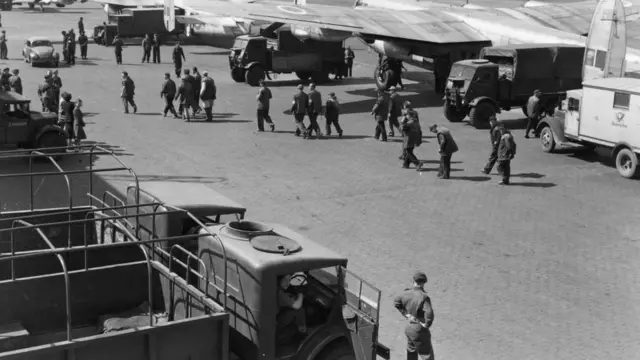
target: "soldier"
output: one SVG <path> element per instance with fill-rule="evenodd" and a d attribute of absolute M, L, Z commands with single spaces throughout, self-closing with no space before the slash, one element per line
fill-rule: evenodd
<path fill-rule="evenodd" d="M 501 135 L 502 135 L 495 116 L 492 116 L 489 118 L 490 130 L 491 152 L 489 158 L 482 171 L 485 174 L 490 174 L 491 171 L 497 160 L 497 153 Z"/>
<path fill-rule="evenodd" d="M 499 128 L 501 135 L 499 142 L 497 159 L 498 163 L 498 172 L 502 175 L 502 179 L 499 183 L 499 185 L 509 185 L 511 169 L 510 164 L 516 153 L 516 144 L 514 140 L 513 135 L 501 124 Z"/>
<path fill-rule="evenodd" d="M 60 114 L 59 121 L 64 123 L 64 129 L 68 135 L 68 145 L 69 147 L 73 146 L 75 136 L 74 129 L 74 114 L 75 104 L 71 101 L 72 95 L 66 92 L 63 94 L 63 98 L 60 102 Z"/>
<path fill-rule="evenodd" d="M 142 63 L 146 62 L 149 63 L 152 47 L 152 41 L 149 35 L 150 34 L 145 34 L 145 36 L 141 44 L 143 51 Z"/>
<path fill-rule="evenodd" d="M 413 287 L 404 290 L 402 294 L 395 298 L 394 307 L 409 321 L 405 326 L 405 335 L 407 339 L 407 360 L 417 360 L 419 356 L 423 360 L 433 360 L 434 358 L 430 329 L 434 320 L 434 314 L 430 298 L 424 289 L 424 286 L 427 282 L 427 276 L 422 272 L 416 272 L 413 276 Z"/>
<path fill-rule="evenodd" d="M 203 71 L 203 77 L 200 84 L 200 91 L 199 96 L 202 102 L 203 106 L 206 116 L 206 122 L 213 122 L 212 111 L 217 93 L 217 91 L 214 80 L 210 77 L 207 71 Z"/>
<path fill-rule="evenodd" d="M 377 100 L 370 114 L 375 116 L 376 125 L 374 137 L 377 140 L 381 138 L 381 141 L 386 142 L 387 140 L 387 135 L 385 127 L 385 123 L 388 113 L 389 102 L 384 91 L 382 90 L 378 90 L 377 95 Z"/>
<path fill-rule="evenodd" d="M 293 99 L 291 111 L 294 116 L 296 127 L 295 135 L 298 136 L 302 135 L 305 140 L 308 136 L 308 132 L 304 124 L 304 117 L 307 112 L 307 108 L 309 103 L 309 99 L 308 95 L 304 91 L 304 86 L 301 84 L 296 87 L 298 91 L 293 97 Z"/>
<path fill-rule="evenodd" d="M 153 37 L 152 47 L 153 57 L 153 63 L 157 63 L 159 64 L 161 63 L 160 56 L 160 49 L 161 43 L 158 35 L 156 32 Z"/>
<path fill-rule="evenodd" d="M 270 90 L 266 85 L 265 80 L 260 80 L 259 83 L 260 88 L 258 93 L 256 97 L 257 101 L 257 123 L 259 132 L 264 132 L 264 122 L 266 121 L 269 125 L 272 132 L 275 130 L 275 125 L 272 121 L 269 115 L 270 105 L 270 99 L 272 98 L 272 94 Z"/>
<path fill-rule="evenodd" d="M 334 92 L 330 92 L 328 95 L 329 97 L 326 103 L 325 109 L 326 127 L 326 135 L 329 136 L 331 135 L 331 124 L 335 127 L 338 134 L 338 137 L 342 137 L 343 131 L 340 126 L 339 123 L 340 106 L 338 101 Z"/>
<path fill-rule="evenodd" d="M 84 28 L 83 17 L 80 17 L 79 21 L 78 22 L 78 33 L 80 34 L 84 33 L 85 29 Z"/>
<path fill-rule="evenodd" d="M 54 95 L 53 88 L 53 84 L 50 75 L 46 74 L 44 78 L 44 82 L 39 85 L 38 90 L 38 94 L 41 100 L 42 104 L 42 111 L 52 112 L 56 111 L 52 100 Z"/>
<path fill-rule="evenodd" d="M 192 76 L 193 80 L 192 84 L 194 91 L 194 96 L 195 114 L 200 113 L 201 109 L 199 105 L 199 98 L 201 90 L 202 82 L 202 77 L 198 71 L 197 67 L 194 66 L 192 69 Z"/>
<path fill-rule="evenodd" d="M 421 168 L 422 164 L 414 154 L 414 148 L 420 146 L 422 142 L 422 132 L 419 120 L 418 113 L 413 109 L 410 102 L 406 101 L 403 105 L 403 116 L 401 122 L 402 132 L 404 136 L 403 143 L 403 168 L 408 169 L 411 163 L 415 165 L 418 172 Z"/>
<path fill-rule="evenodd" d="M 179 111 L 183 118 L 183 120 L 190 121 L 189 109 L 192 105 L 193 99 L 193 91 L 192 84 L 186 76 L 181 79 L 181 83 L 177 91 L 177 97 L 180 104 Z"/>
<path fill-rule="evenodd" d="M 180 42 L 177 42 L 174 48 L 172 53 L 172 57 L 175 69 L 176 76 L 179 77 L 182 70 L 182 67 L 183 61 L 186 61 L 186 56 L 185 58 L 184 52 L 180 45 Z"/>
<path fill-rule="evenodd" d="M 435 125 L 430 126 L 429 130 L 433 133 L 437 134 L 438 141 L 439 145 L 440 163 L 438 171 L 438 178 L 443 179 L 450 179 L 450 174 L 451 160 L 452 154 L 458 151 L 458 147 L 449 130 L 445 127 L 433 124 Z"/>
<path fill-rule="evenodd" d="M 53 86 L 54 96 L 53 100 L 56 106 L 58 106 L 60 95 L 61 88 L 63 85 L 61 79 L 58 75 L 58 70 L 54 70 L 52 74 L 51 75 L 51 79 Z"/>
<path fill-rule="evenodd" d="M 318 116 L 322 114 L 322 100 L 321 93 L 316 90 L 316 86 L 313 82 L 310 85 L 310 90 L 308 95 L 309 99 L 308 115 L 310 120 L 308 131 L 310 136 L 315 130 L 316 138 L 322 137 L 322 133 L 319 125 L 317 121 Z"/>
<path fill-rule="evenodd" d="M 3 69 L 2 73 L 0 76 L 0 82 L 3 91 L 10 91 L 10 76 L 11 78 L 10 67 L 9 69 L 8 67 Z"/>
<path fill-rule="evenodd" d="M 176 84 L 170 77 L 170 73 L 164 73 L 164 79 L 165 79 L 163 83 L 161 92 L 161 96 L 165 101 L 165 106 L 163 112 L 163 114 L 166 118 L 167 112 L 171 111 L 174 116 L 174 118 L 178 118 L 178 115 L 173 104 L 173 102 L 177 92 Z"/>
<path fill-rule="evenodd" d="M 62 38 L 63 60 L 66 63 L 68 63 L 68 47 L 67 49 L 68 41 L 68 35 L 66 31 L 61 31 Z"/>
<path fill-rule="evenodd" d="M 389 100 L 389 112 L 388 116 L 389 128 L 389 136 L 395 136 L 394 132 L 394 128 L 398 129 L 398 133 L 402 134 L 398 120 L 398 119 L 402 114 L 402 101 L 399 95 L 396 91 L 395 86 L 390 86 L 389 90 L 391 94 Z"/>
<path fill-rule="evenodd" d="M 81 32 L 78 38 L 78 43 L 80 47 L 81 53 L 81 59 L 86 60 L 87 58 L 87 53 L 88 45 L 89 41 L 88 38 L 84 32 Z"/>
<path fill-rule="evenodd" d="M 2 16 L 0 12 L 0 27 L 2 27 Z"/>
<path fill-rule="evenodd" d="M 2 30 L 0 34 L 0 59 L 5 60 L 9 59 L 8 58 L 8 51 L 7 44 L 6 31 Z"/>
<path fill-rule="evenodd" d="M 121 84 L 122 84 L 121 96 L 125 114 L 129 114 L 129 103 L 133 108 L 133 114 L 137 113 L 137 107 L 134 101 L 135 89 L 135 82 L 131 79 L 126 71 L 122 71 L 122 80 Z"/>
<path fill-rule="evenodd" d="M 529 132 L 533 129 L 535 133 L 535 129 L 539 121 L 543 116 L 542 110 L 540 106 L 540 102 L 541 90 L 535 89 L 533 95 L 528 99 L 527 108 L 527 115 L 528 119 L 527 126 L 525 130 L 525 138 L 529 139 Z"/>
<path fill-rule="evenodd" d="M 76 41 L 76 39 L 75 34 L 73 29 L 72 28 L 68 34 L 67 50 L 68 52 L 68 59 L 67 63 L 70 65 L 75 65 Z"/>
<path fill-rule="evenodd" d="M 112 43 L 114 46 L 114 50 L 117 64 L 122 64 L 122 53 L 124 44 L 117 34 L 116 34 Z"/>
<path fill-rule="evenodd" d="M 346 48 L 345 55 L 346 72 L 345 77 L 352 77 L 352 69 L 355 56 L 355 55 L 350 46 Z"/>
<path fill-rule="evenodd" d="M 17 69 L 12 70 L 13 75 L 9 78 L 8 83 L 9 81 L 10 90 L 19 94 L 22 94 L 23 92 L 22 82 L 20 77 L 19 74 L 19 70 Z"/>

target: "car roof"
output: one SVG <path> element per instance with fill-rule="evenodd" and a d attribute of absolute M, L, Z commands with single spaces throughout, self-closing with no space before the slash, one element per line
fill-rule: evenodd
<path fill-rule="evenodd" d="M 22 95 L 12 91 L 0 91 L 0 102 L 11 103 L 27 103 L 31 101 L 26 97 Z"/>
<path fill-rule="evenodd" d="M 50 41 L 50 39 L 46 37 L 38 36 L 33 36 L 26 39 L 30 42 L 37 41 Z"/>

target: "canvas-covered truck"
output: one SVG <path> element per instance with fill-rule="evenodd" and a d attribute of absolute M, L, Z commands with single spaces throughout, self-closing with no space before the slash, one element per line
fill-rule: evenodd
<path fill-rule="evenodd" d="M 269 36 L 243 35 L 237 37 L 229 55 L 229 62 L 232 79 L 237 82 L 245 82 L 252 86 L 257 86 L 259 81 L 265 79 L 267 73 L 279 74 L 288 73 L 295 73 L 302 80 L 311 80 L 317 83 L 323 83 L 329 80 L 329 75 L 334 74 L 343 66 L 344 60 L 343 43 L 334 41 L 322 41 L 310 39 L 303 41 L 297 38 L 291 31 L 289 27 L 282 27 L 274 32 L 275 37 Z"/>
<path fill-rule="evenodd" d="M 556 111 L 553 117 L 547 117 L 538 124 L 537 130 L 540 134 L 541 146 L 543 151 L 551 153 L 559 146 L 568 146 L 581 145 L 591 149 L 598 147 L 603 147 L 610 150 L 610 154 L 620 175 L 626 178 L 632 178 L 638 174 L 638 157 L 640 153 L 640 132 L 638 131 L 640 123 L 640 79 L 630 78 L 602 78 L 584 81 L 582 89 L 571 90 L 567 92 L 567 97 Z"/>
<path fill-rule="evenodd" d="M 158 34 L 162 39 L 172 35 L 180 34 L 184 29 L 184 25 L 180 24 L 176 22 L 175 29 L 170 32 L 167 31 L 164 21 L 164 13 L 162 8 L 132 8 L 122 10 L 122 14 L 110 15 L 108 24 L 98 25 L 94 27 L 93 38 L 94 42 L 101 45 L 110 46 L 116 34 L 121 38 L 136 38 L 143 37 L 147 34 Z"/>
<path fill-rule="evenodd" d="M 520 44 L 482 48 L 478 60 L 463 60 L 453 64 L 446 84 L 443 108 L 445 116 L 451 122 L 460 122 L 468 115 L 471 123 L 475 128 L 485 127 L 488 123 L 488 118 L 504 110 L 521 107 L 526 116 L 526 106 L 528 99 L 537 88 L 542 92 L 541 105 L 546 112 L 550 113 L 566 95 L 567 90 L 579 88 L 582 82 L 582 62 L 584 54 L 584 47 L 559 44 Z"/>
<path fill-rule="evenodd" d="M 58 276 L 57 284 L 62 286 L 56 301 L 43 306 L 44 310 L 30 315 L 21 310 L 8 317 L 9 329 L 26 339 L 15 352 L 6 353 L 17 359 L 31 359 L 42 352 L 47 358 L 72 348 L 77 359 L 117 358 L 127 349 L 124 359 L 174 359 L 179 358 L 228 359 L 223 353 L 229 351 L 240 359 L 373 360 L 378 354 L 389 359 L 389 350 L 378 343 L 380 292 L 346 269 L 346 258 L 281 225 L 244 220 L 245 208 L 201 184 L 166 182 L 139 182 L 133 171 L 124 166 L 111 168 L 49 172 L 69 181 L 69 176 L 95 172 L 129 171 L 135 181 L 121 198 L 109 190 L 101 196 L 93 195 L 93 181 L 89 186 L 88 206 L 74 206 L 70 190 L 68 207 L 53 209 L 33 209 L 0 213 L 0 244 L 4 244 L 3 255 L 18 254 L 22 263 L 0 269 L 6 278 Z M 277 301 L 282 277 L 292 275 L 289 291 L 304 295 L 303 307 L 295 314 L 306 317 L 306 331 L 301 331 L 295 322 L 286 321 Z M 78 280 L 64 274 L 87 273 L 94 269 L 107 269 L 101 277 Z M 30 299 L 42 299 L 51 288 L 40 282 L 30 290 Z M 13 302 L 5 305 L 5 312 L 11 315 L 20 291 L 7 291 L 0 298 L 11 297 Z M 2 179 L 40 177 L 43 173 L 0 174 Z M 37 319 L 56 310 L 55 324 L 44 326 Z M 201 332 L 195 321 L 202 318 L 202 326 L 210 326 L 207 332 L 184 341 L 185 336 Z M 24 251 L 35 251 L 61 255 L 30 259 Z M 92 146 L 86 153 L 89 157 L 113 153 Z M 149 334 L 151 328 L 165 329 L 167 333 Z M 103 339 L 119 336 L 123 344 Z M 188 307 L 187 297 L 198 303 Z M 62 341 L 66 347 L 62 349 L 56 341 Z M 184 319 L 194 319 L 192 326 Z M 173 353 L 163 353 L 173 346 Z M 48 159 L 56 164 L 52 154 Z M 65 156 L 83 156 L 76 153 Z"/>

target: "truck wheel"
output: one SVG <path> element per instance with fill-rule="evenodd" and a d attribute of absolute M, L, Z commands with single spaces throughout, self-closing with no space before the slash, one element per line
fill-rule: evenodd
<path fill-rule="evenodd" d="M 384 73 L 380 74 L 379 67 L 376 67 L 374 71 L 374 78 L 378 89 L 383 90 L 387 90 L 390 86 L 394 86 L 397 82 L 396 78 L 396 74 L 390 69 L 385 71 Z"/>
<path fill-rule="evenodd" d="M 255 66 L 245 71 L 245 81 L 248 85 L 253 86 L 258 86 L 260 80 L 264 80 L 265 78 L 265 74 L 264 70 L 260 67 L 259 66 Z"/>
<path fill-rule="evenodd" d="M 245 80 L 245 78 L 244 69 L 240 68 L 233 68 L 231 71 L 231 78 L 236 82 L 244 82 Z"/>
<path fill-rule="evenodd" d="M 463 109 L 459 109 L 454 106 L 450 106 L 445 103 L 443 106 L 444 114 L 447 120 L 451 122 L 459 122 L 463 120 L 466 116 L 467 115 L 465 110 Z"/>
<path fill-rule="evenodd" d="M 545 126 L 540 133 L 541 146 L 543 151 L 547 153 L 552 153 L 554 150 L 556 145 L 552 130 L 549 126 Z"/>
<path fill-rule="evenodd" d="M 305 81 L 309 80 L 311 77 L 311 72 L 295 72 L 296 75 L 300 80 Z"/>
<path fill-rule="evenodd" d="M 478 104 L 470 110 L 469 115 L 471 125 L 477 129 L 481 129 L 487 127 L 489 117 L 495 116 L 496 112 L 495 107 L 490 103 L 485 101 Z"/>
<path fill-rule="evenodd" d="M 355 354 L 349 343 L 345 341 L 338 344 L 330 344 L 319 354 L 313 360 L 356 360 Z"/>
<path fill-rule="evenodd" d="M 40 136 L 37 140 L 36 147 L 38 149 L 42 152 L 46 154 L 51 153 L 59 153 L 64 152 L 64 149 L 51 149 L 54 148 L 63 148 L 67 146 L 67 140 L 65 137 L 64 133 L 56 131 L 48 131 Z M 57 159 L 61 156 L 57 156 L 53 158 Z"/>
<path fill-rule="evenodd" d="M 616 167 L 618 171 L 621 176 L 628 179 L 633 178 L 636 174 L 637 166 L 638 162 L 637 155 L 629 149 L 625 148 L 619 151 L 616 156 Z"/>

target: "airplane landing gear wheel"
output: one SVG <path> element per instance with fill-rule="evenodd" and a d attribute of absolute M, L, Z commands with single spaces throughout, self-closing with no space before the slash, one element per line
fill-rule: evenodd
<path fill-rule="evenodd" d="M 381 73 L 379 67 L 376 67 L 374 71 L 374 78 L 378 89 L 382 90 L 386 90 L 390 87 L 396 85 L 397 81 L 396 75 L 394 71 L 389 69 Z"/>

